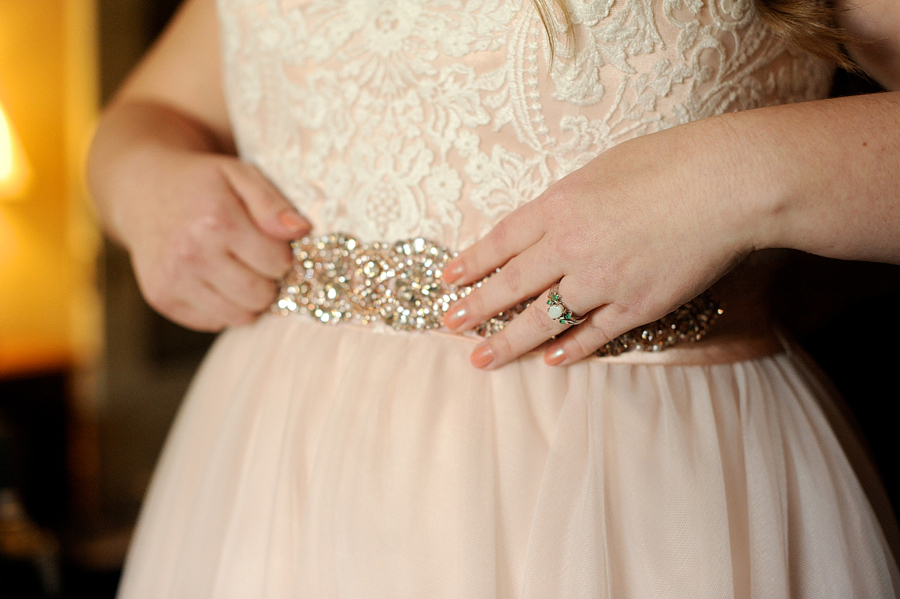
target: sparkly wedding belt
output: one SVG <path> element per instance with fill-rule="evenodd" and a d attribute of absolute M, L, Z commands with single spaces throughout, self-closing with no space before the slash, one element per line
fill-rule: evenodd
<path fill-rule="evenodd" d="M 271 310 L 278 314 L 308 314 L 323 323 L 356 322 L 364 324 L 382 322 L 402 331 L 435 329 L 441 327 L 443 316 L 451 304 L 481 285 L 486 279 L 465 287 L 454 287 L 442 281 L 442 268 L 455 254 L 442 246 L 421 238 L 392 242 L 363 243 L 349 235 L 338 233 L 292 241 L 293 268 L 281 281 L 279 292 Z M 617 355 L 632 350 L 658 351 L 677 344 L 697 341 L 704 337 L 722 311 L 718 301 L 710 292 L 706 292 L 657 321 L 634 329 L 616 338 L 596 352 L 599 356 Z M 533 298 L 506 310 L 478 326 L 475 332 L 485 337 L 499 331 L 531 303 Z"/>

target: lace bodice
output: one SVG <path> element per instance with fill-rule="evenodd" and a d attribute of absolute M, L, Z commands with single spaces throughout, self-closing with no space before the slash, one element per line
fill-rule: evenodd
<path fill-rule="evenodd" d="M 546 32 L 530 0 L 220 0 L 226 90 L 241 156 L 259 166 L 312 221 L 317 232 L 348 231 L 365 240 L 392 240 L 419 235 L 458 249 L 484 234 L 502 216 L 541 193 L 549 185 L 613 145 L 633 137 L 720 113 L 822 97 L 827 91 L 831 67 L 784 45 L 759 21 L 751 0 L 569 0 L 577 42 L 574 51 L 562 46 L 552 62 Z"/>

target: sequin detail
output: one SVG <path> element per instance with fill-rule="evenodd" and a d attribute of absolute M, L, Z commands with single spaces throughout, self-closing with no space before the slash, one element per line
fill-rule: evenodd
<path fill-rule="evenodd" d="M 621 335 L 597 350 L 595 354 L 601 357 L 618 355 L 625 352 L 637 350 L 646 351 L 659 351 L 678 344 L 700 341 L 708 332 L 723 311 L 720 302 L 712 291 L 706 291 L 696 298 L 680 306 L 670 313 L 657 321 L 638 327 Z"/>
<path fill-rule="evenodd" d="M 306 237 L 291 243 L 295 265 L 283 279 L 271 311 L 283 315 L 294 313 L 310 315 L 323 323 L 333 324 L 350 321 L 361 323 L 384 322 L 400 332 L 441 328 L 443 317 L 451 304 L 482 285 L 486 278 L 470 286 L 456 287 L 443 282 L 443 268 L 456 253 L 421 237 L 387 244 L 383 242 L 363 243 L 349 235 L 337 233 L 314 238 Z M 637 328 L 610 342 L 596 352 L 598 356 L 616 355 L 633 350 L 658 351 L 679 343 L 698 341 L 704 336 L 722 311 L 718 301 L 709 291 L 657 321 Z M 503 329 L 506 324 L 530 305 L 532 298 L 488 320 L 476 328 L 477 334 L 486 337 Z"/>

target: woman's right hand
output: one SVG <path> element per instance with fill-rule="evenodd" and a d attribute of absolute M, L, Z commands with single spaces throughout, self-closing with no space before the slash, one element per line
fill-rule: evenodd
<path fill-rule="evenodd" d="M 289 240 L 304 236 L 311 226 L 260 171 L 234 157 L 235 149 L 221 78 L 221 60 L 215 0 L 185 0 L 163 34 L 103 112 L 89 156 L 89 182 L 99 216 L 109 234 L 128 248 L 140 288 L 150 305 L 166 317 L 189 328 L 210 331 L 250 322 L 271 304 L 276 292 L 275 281 L 290 268 Z"/>
<path fill-rule="evenodd" d="M 145 298 L 152 307 L 166 317 L 188 328 L 206 331 L 217 331 L 227 326 L 250 323 L 271 304 L 276 293 L 276 280 L 286 273 L 291 263 L 289 241 L 302 236 L 310 230 L 310 225 L 277 189 L 256 167 L 226 155 L 158 148 L 142 158 L 152 161 L 156 176 L 141 189 L 138 204 L 144 205 L 122 238 L 130 252 L 138 283 Z"/>

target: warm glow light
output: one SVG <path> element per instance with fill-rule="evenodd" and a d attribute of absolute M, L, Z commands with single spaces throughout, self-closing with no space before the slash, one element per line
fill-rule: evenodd
<path fill-rule="evenodd" d="M 27 184 L 29 177 L 29 170 L 23 148 L 14 127 L 6 114 L 4 107 L 0 103 L 0 200 L 16 199 L 21 196 Z"/>

